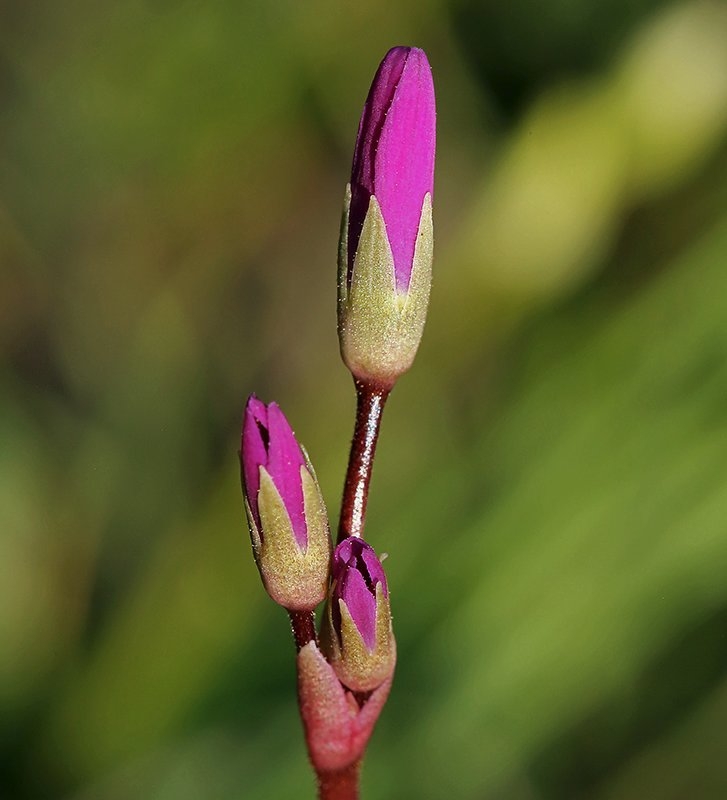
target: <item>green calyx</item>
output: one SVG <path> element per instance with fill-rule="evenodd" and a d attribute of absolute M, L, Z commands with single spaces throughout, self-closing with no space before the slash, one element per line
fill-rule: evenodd
<path fill-rule="evenodd" d="M 301 611 L 313 610 L 326 596 L 332 549 L 326 510 L 318 485 L 306 467 L 300 467 L 308 541 L 306 548 L 301 548 L 295 536 L 289 515 L 281 497 L 269 473 L 261 465 L 258 504 L 261 531 L 257 526 L 247 501 L 246 506 L 254 554 L 265 588 L 273 600 L 287 609 Z"/>
<path fill-rule="evenodd" d="M 406 292 L 397 291 L 393 258 L 382 213 L 375 196 L 371 197 L 355 256 L 350 282 L 348 278 L 348 246 L 347 235 L 351 193 L 347 186 L 339 249 L 338 300 L 338 325 L 341 354 L 345 363 L 357 378 L 389 386 L 411 366 L 420 342 L 425 322 L 430 290 L 433 252 L 432 197 L 427 193 L 423 202 L 409 286 Z"/>
<path fill-rule="evenodd" d="M 340 681 L 351 690 L 363 692 L 374 690 L 393 675 L 396 661 L 396 646 L 393 633 L 389 601 L 384 592 L 381 584 L 376 585 L 376 642 L 373 650 L 368 649 L 344 601 L 338 599 L 341 617 L 340 636 L 334 629 L 330 605 L 326 612 L 326 620 L 322 634 L 322 645 L 329 661 Z"/>

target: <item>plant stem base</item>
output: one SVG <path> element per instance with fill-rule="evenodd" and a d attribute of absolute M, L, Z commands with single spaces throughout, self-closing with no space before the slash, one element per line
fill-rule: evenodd
<path fill-rule="evenodd" d="M 343 770 L 335 772 L 318 773 L 318 784 L 319 800 L 359 800 L 359 782 L 361 761 L 360 761 Z"/>

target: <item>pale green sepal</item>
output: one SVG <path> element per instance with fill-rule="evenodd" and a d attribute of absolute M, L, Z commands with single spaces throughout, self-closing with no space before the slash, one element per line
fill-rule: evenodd
<path fill-rule="evenodd" d="M 423 203 L 408 291 L 398 292 L 396 288 L 394 262 L 381 210 L 375 196 L 371 198 L 358 245 L 349 290 L 345 292 L 345 272 L 343 300 L 339 300 L 339 335 L 341 352 L 345 363 L 356 377 L 389 386 L 411 366 L 421 339 L 429 300 L 433 251 L 432 198 L 427 193 Z"/>
<path fill-rule="evenodd" d="M 347 184 L 345 193 L 339 240 L 338 263 L 338 280 L 337 284 L 338 292 L 338 318 L 340 323 L 343 310 L 348 292 L 347 280 L 348 266 L 348 235 L 349 219 L 351 200 L 351 185 Z"/>
<path fill-rule="evenodd" d="M 429 301 L 432 279 L 433 250 L 434 246 L 432 209 L 431 195 L 427 193 L 424 199 L 417 237 L 408 292 L 398 294 L 399 300 L 403 302 L 401 325 L 411 330 L 417 329 L 415 350 L 418 346 L 423 332 Z"/>
<path fill-rule="evenodd" d="M 327 512 L 319 486 L 313 472 L 301 466 L 301 478 L 304 502 L 304 515 L 306 520 L 308 539 L 307 548 L 304 556 L 309 573 L 317 579 L 316 605 L 323 601 L 327 595 L 332 551 L 332 545 Z"/>
<path fill-rule="evenodd" d="M 256 563 L 257 563 L 261 546 L 261 538 L 256 524 L 255 519 L 245 493 L 243 493 L 243 500 L 251 538 L 253 553 Z"/>
<path fill-rule="evenodd" d="M 326 596 L 330 562 L 331 544 L 325 507 L 316 483 L 306 468 L 301 465 L 301 476 L 304 500 L 304 512 L 307 524 L 308 540 L 306 549 L 301 548 L 296 540 L 291 521 L 282 499 L 267 470 L 261 465 L 258 507 L 262 537 L 257 531 L 258 548 L 253 536 L 253 547 L 262 579 L 271 598 L 287 609 L 305 611 L 314 609 Z"/>
<path fill-rule="evenodd" d="M 321 641 L 322 646 L 340 681 L 351 690 L 364 692 L 374 690 L 393 675 L 396 661 L 396 647 L 392 626 L 389 601 L 380 582 L 376 587 L 376 641 L 373 651 L 369 650 L 352 618 L 345 601 L 339 599 L 339 606 L 341 614 L 340 640 L 334 629 L 329 605 Z"/>

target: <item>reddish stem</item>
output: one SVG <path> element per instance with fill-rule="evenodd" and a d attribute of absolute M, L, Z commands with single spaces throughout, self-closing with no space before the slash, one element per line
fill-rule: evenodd
<path fill-rule="evenodd" d="M 371 477 L 376 447 L 383 410 L 390 390 L 356 380 L 357 400 L 356 416 L 347 472 L 344 486 L 338 534 L 338 543 L 350 536 L 362 536 Z"/>
<path fill-rule="evenodd" d="M 319 800 L 358 800 L 359 796 L 360 761 L 341 771 L 318 773 L 318 784 Z"/>
<path fill-rule="evenodd" d="M 290 618 L 291 626 L 297 653 L 303 647 L 311 641 L 316 641 L 315 620 L 314 612 L 310 611 L 293 611 L 289 610 L 288 613 Z"/>
<path fill-rule="evenodd" d="M 357 402 L 356 416 L 347 472 L 344 485 L 338 536 L 338 543 L 350 536 L 361 536 L 363 531 L 370 482 L 383 409 L 390 389 L 356 380 Z M 359 800 L 360 760 L 340 772 L 317 772 L 319 800 Z M 298 651 L 310 641 L 316 641 L 315 620 L 312 612 L 289 612 L 294 639 Z M 365 698 L 357 696 L 360 705 Z"/>

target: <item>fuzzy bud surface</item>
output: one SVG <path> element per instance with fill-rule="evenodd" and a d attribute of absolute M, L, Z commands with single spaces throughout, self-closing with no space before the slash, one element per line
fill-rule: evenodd
<path fill-rule="evenodd" d="M 243 494 L 254 554 L 265 588 L 274 600 L 290 610 L 311 610 L 325 598 L 331 548 L 326 510 L 312 467 L 281 410 L 275 403 L 265 404 L 253 395 L 249 399 L 244 412 L 240 454 Z"/>

